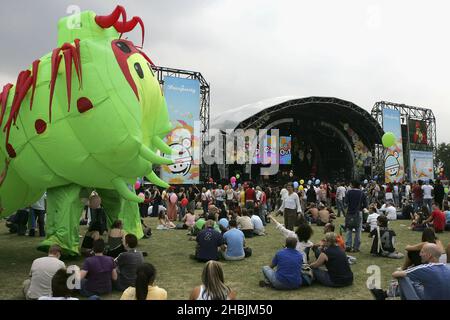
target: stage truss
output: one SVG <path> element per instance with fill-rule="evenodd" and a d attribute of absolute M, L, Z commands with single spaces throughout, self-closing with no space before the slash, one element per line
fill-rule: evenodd
<path fill-rule="evenodd" d="M 209 139 L 210 117 L 210 86 L 200 72 L 191 71 L 171 68 L 158 66 L 152 66 L 153 70 L 156 72 L 159 83 L 163 86 L 165 76 L 175 77 L 187 79 L 194 79 L 200 81 L 200 114 L 199 116 L 201 124 L 201 145 L 202 147 L 200 155 L 202 160 L 203 151 Z M 201 160 L 200 169 L 200 181 L 205 181 L 210 175 L 210 166 L 204 165 Z"/>
<path fill-rule="evenodd" d="M 383 109 L 390 109 L 397 110 L 400 112 L 401 126 L 407 126 L 406 135 L 404 135 L 402 129 L 404 159 L 405 163 L 405 174 L 407 173 L 406 179 L 409 180 L 410 161 L 409 157 L 411 146 L 409 139 L 409 120 L 416 120 L 425 122 L 427 130 L 427 138 L 429 143 L 425 145 L 415 145 L 414 150 L 423 151 L 432 151 L 434 164 L 436 167 L 436 152 L 437 148 L 436 127 L 436 119 L 431 109 L 411 106 L 389 102 L 382 101 L 376 103 L 372 109 L 371 114 L 381 127 L 383 126 Z M 385 170 L 384 165 L 386 150 L 381 144 L 375 145 L 374 172 L 380 177 L 384 177 Z"/>

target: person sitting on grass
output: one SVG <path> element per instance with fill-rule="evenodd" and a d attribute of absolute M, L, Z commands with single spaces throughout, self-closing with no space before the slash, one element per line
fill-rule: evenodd
<path fill-rule="evenodd" d="M 305 212 L 305 216 L 311 224 L 316 224 L 319 219 L 319 211 L 317 207 L 316 208 L 316 203 L 310 203 L 308 207 L 307 206 L 307 211 Z"/>
<path fill-rule="evenodd" d="M 313 271 L 314 279 L 321 284 L 328 287 L 343 287 L 352 285 L 353 281 L 353 275 L 346 254 L 341 248 L 336 245 L 336 233 L 330 232 L 325 235 L 324 248 L 315 262 L 310 265 Z M 319 267 L 325 265 L 327 269 L 327 272 Z"/>
<path fill-rule="evenodd" d="M 322 251 L 326 248 L 325 245 L 326 243 L 324 238 L 317 243 L 312 246 L 312 249 L 315 255 L 316 259 L 317 259 Z M 336 234 L 336 243 L 344 252 L 345 250 L 345 242 L 341 234 Z M 330 232 L 335 232 L 335 228 L 334 224 L 330 223 L 328 223 L 324 226 L 323 231 L 324 235 L 325 235 Z"/>
<path fill-rule="evenodd" d="M 229 230 L 229 220 L 226 218 L 221 218 L 219 221 L 219 225 L 222 235 Z"/>
<path fill-rule="evenodd" d="M 42 296 L 37 300 L 80 300 L 77 298 L 71 297 L 72 293 L 72 290 L 68 288 L 68 280 L 70 275 L 65 268 L 60 268 L 53 276 L 51 282 L 51 286 L 52 294 L 49 296 Z"/>
<path fill-rule="evenodd" d="M 446 222 L 445 229 L 446 231 L 450 231 L 450 212 L 449 203 L 446 199 L 443 204 L 443 210 L 446 217 Z"/>
<path fill-rule="evenodd" d="M 308 263 L 309 249 L 314 245 L 310 240 L 313 234 L 313 230 L 311 226 L 305 221 L 303 217 L 298 219 L 298 225 L 295 232 L 287 229 L 280 223 L 270 215 L 267 217 L 275 224 L 275 228 L 280 231 L 280 232 L 285 238 L 292 237 L 297 238 L 298 241 L 296 245 L 296 249 L 302 254 L 304 260 L 303 263 Z"/>
<path fill-rule="evenodd" d="M 372 245 L 370 253 L 375 256 L 379 256 L 391 258 L 396 259 L 400 259 L 405 256 L 401 253 L 397 252 L 395 249 L 395 239 L 396 233 L 392 230 L 388 228 L 388 220 L 386 216 L 382 215 L 377 218 L 378 224 L 376 228 L 371 231 L 370 235 L 373 239 Z"/>
<path fill-rule="evenodd" d="M 134 285 L 127 288 L 123 293 L 120 300 L 167 300 L 167 292 L 166 290 L 155 285 L 154 284 L 156 276 L 156 269 L 152 264 L 148 263 L 143 263 L 137 267 L 136 272 Z"/>
<path fill-rule="evenodd" d="M 208 261 L 205 265 L 202 274 L 202 285 L 194 288 L 191 293 L 189 299 L 192 300 L 235 300 L 237 295 L 235 291 L 225 284 L 223 271 L 222 267 L 220 263 L 215 261 Z"/>
<path fill-rule="evenodd" d="M 420 243 L 413 245 L 407 245 L 405 249 L 407 253 L 405 256 L 405 260 L 403 265 L 402 270 L 407 270 L 409 267 L 421 265 L 422 263 L 420 256 L 420 252 L 424 245 L 428 243 L 435 243 L 440 250 L 442 255 L 444 252 L 444 248 L 442 243 L 436 236 L 432 228 L 427 228 L 423 230 L 422 236 L 422 240 Z"/>
<path fill-rule="evenodd" d="M 376 206 L 372 204 L 369 208 L 369 214 L 366 221 L 366 225 L 364 227 L 364 231 L 367 232 L 371 232 L 376 228 L 378 224 L 377 219 L 380 215 L 378 212 L 377 208 Z"/>
<path fill-rule="evenodd" d="M 214 229 L 214 220 L 207 220 L 205 224 L 205 228 L 199 232 L 196 238 L 197 246 L 195 255 L 191 255 L 190 257 L 200 262 L 206 262 L 210 260 L 219 260 L 219 254 L 218 250 L 223 244 L 223 239 L 222 234 L 218 231 Z"/>
<path fill-rule="evenodd" d="M 332 222 L 333 219 L 335 219 L 335 215 L 330 213 L 330 212 L 325 206 L 323 203 L 320 203 L 319 206 L 318 217 L 316 222 L 317 226 L 325 226 L 327 223 Z"/>
<path fill-rule="evenodd" d="M 243 232 L 246 238 L 250 238 L 253 237 L 254 226 L 252 222 L 251 217 L 253 214 L 253 209 L 243 209 L 242 212 L 242 216 L 238 216 L 237 219 L 238 228 Z"/>
<path fill-rule="evenodd" d="M 303 262 L 303 255 L 296 248 L 298 241 L 296 237 L 288 237 L 286 240 L 286 247 L 278 251 L 275 255 L 270 266 L 266 266 L 262 267 L 262 271 L 265 280 L 261 280 L 259 284 L 262 288 L 268 286 L 278 290 L 291 290 L 300 288 L 302 284 L 302 278 L 301 273 Z M 276 271 L 273 270 L 276 266 Z"/>
<path fill-rule="evenodd" d="M 118 278 L 115 284 L 116 290 L 122 291 L 131 286 L 135 283 L 136 277 L 136 271 L 138 266 L 144 263 L 143 253 L 136 250 L 138 244 L 138 240 L 136 236 L 132 234 L 127 234 L 125 237 L 125 248 L 127 251 L 120 254 L 115 260 L 117 266 Z"/>
<path fill-rule="evenodd" d="M 107 255 L 112 257 L 115 258 L 121 253 L 126 251 L 125 247 L 124 246 L 124 241 L 125 233 L 123 229 L 123 222 L 120 220 L 116 220 L 112 225 L 110 230 L 108 234 Z"/>
<path fill-rule="evenodd" d="M 175 229 L 176 227 L 176 225 L 171 221 L 169 219 L 166 213 L 164 212 L 160 212 L 158 215 L 158 221 L 159 223 L 156 229 L 159 230 L 164 230 Z"/>
<path fill-rule="evenodd" d="M 229 226 L 230 230 L 229 230 L 223 234 L 224 243 L 222 253 L 223 258 L 226 260 L 235 261 L 239 260 L 243 260 L 245 257 L 244 246 L 245 248 L 245 237 L 242 231 L 237 228 L 237 224 L 236 220 L 229 220 Z"/>
<path fill-rule="evenodd" d="M 95 256 L 89 257 L 85 260 L 80 273 L 81 285 L 80 294 L 85 297 L 90 297 L 96 295 L 108 294 L 112 292 L 112 282 L 117 280 L 117 273 L 114 261 L 112 257 L 103 255 L 105 248 L 105 244 L 103 238 L 95 241 L 94 240 L 93 249 Z"/>
<path fill-rule="evenodd" d="M 263 236 L 265 235 L 265 228 L 260 216 L 254 213 L 251 216 L 251 221 L 254 227 L 253 232 L 254 235 Z"/>
<path fill-rule="evenodd" d="M 438 245 L 431 243 L 427 243 L 421 248 L 420 255 L 422 264 L 407 270 L 395 271 L 392 275 L 393 278 L 398 280 L 398 286 L 400 297 L 404 300 L 450 300 L 450 272 L 450 268 L 445 264 L 438 262 L 441 255 L 441 249 Z M 385 290 L 373 288 L 371 292 L 377 300 L 385 300 L 388 296 Z"/>
<path fill-rule="evenodd" d="M 446 218 L 445 214 L 441 211 L 438 205 L 439 204 L 434 203 L 433 202 L 432 207 L 433 210 L 431 214 L 424 222 L 426 224 L 433 226 L 434 229 L 436 233 L 440 233 L 444 231 L 446 222 Z"/>
<path fill-rule="evenodd" d="M 61 248 L 57 245 L 51 245 L 48 251 L 48 256 L 35 259 L 31 266 L 30 274 L 30 279 L 25 280 L 23 283 L 23 291 L 24 295 L 27 300 L 34 300 L 39 298 L 42 296 L 51 296 L 51 286 L 52 278 L 57 271 L 62 268 L 65 268 L 65 264 L 60 260 L 61 254 Z"/>
<path fill-rule="evenodd" d="M 192 209 L 189 209 L 185 216 L 183 218 L 183 226 L 184 228 L 189 230 L 190 233 L 195 224 L 195 218 L 196 218 L 195 214 Z"/>

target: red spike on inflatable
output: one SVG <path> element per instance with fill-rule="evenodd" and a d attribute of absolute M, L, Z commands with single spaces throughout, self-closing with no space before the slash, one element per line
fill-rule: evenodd
<path fill-rule="evenodd" d="M 33 81 L 32 88 L 32 92 L 30 100 L 30 110 L 32 110 L 32 108 L 34 97 L 36 85 L 37 79 L 38 71 L 40 60 L 35 60 L 32 65 L 32 71 Z M 1 121 L 0 123 L 1 125 Z"/>
<path fill-rule="evenodd" d="M 14 119 L 14 126 L 16 123 L 17 118 L 22 103 L 28 91 L 32 84 L 33 79 L 32 79 L 30 70 L 26 70 L 21 72 L 18 77 L 18 79 L 15 88 L 15 93 L 8 120 L 5 126 L 3 131 L 6 131 L 6 146 L 8 146 L 11 126 Z"/>
<path fill-rule="evenodd" d="M 71 89 L 72 69 L 72 47 L 67 48 L 69 49 L 63 51 L 64 58 L 65 62 L 66 82 L 67 93 L 68 103 L 68 112 L 70 112 L 71 94 Z"/>
<path fill-rule="evenodd" d="M 58 70 L 62 56 L 60 56 L 60 52 L 61 50 L 62 49 L 58 48 L 53 50 L 51 61 L 51 74 L 50 89 L 49 110 L 49 121 L 51 124 L 51 112 L 53 96 L 57 77 Z"/>
<path fill-rule="evenodd" d="M 108 28 L 114 25 L 119 19 L 120 15 L 122 15 L 124 21 L 126 21 L 126 14 L 125 10 L 122 6 L 118 5 L 111 14 L 105 16 L 101 16 L 97 15 L 95 18 L 95 22 L 101 27 L 104 28 Z"/>
<path fill-rule="evenodd" d="M 122 22 L 117 21 L 114 25 L 115 29 L 119 32 L 124 33 L 132 31 L 136 26 L 138 24 L 140 25 L 142 33 L 141 36 L 141 46 L 143 46 L 145 33 L 145 28 L 143 23 L 140 17 L 139 17 L 134 16 L 130 21 Z"/>
<path fill-rule="evenodd" d="M 0 125 L 2 124 L 4 116 L 6 111 L 7 101 L 9 94 L 10 90 L 13 86 L 13 84 L 9 83 L 4 86 L 2 91 L 1 94 L 1 108 L 0 121 Z"/>
<path fill-rule="evenodd" d="M 80 50 L 80 41 L 79 39 L 75 39 L 74 41 L 75 45 L 75 50 L 76 54 L 72 53 L 72 54 L 74 57 L 74 62 L 76 69 L 77 74 L 80 88 L 82 87 L 82 68 Z"/>

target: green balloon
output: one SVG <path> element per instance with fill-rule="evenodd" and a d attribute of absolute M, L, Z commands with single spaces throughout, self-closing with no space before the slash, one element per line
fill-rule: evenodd
<path fill-rule="evenodd" d="M 240 174 L 236 174 L 235 176 L 237 180 L 238 179 L 240 178 Z"/>
<path fill-rule="evenodd" d="M 448 194 L 449 190 L 448 186 L 447 188 L 446 186 L 444 189 L 445 194 Z"/>
<path fill-rule="evenodd" d="M 382 137 L 382 143 L 385 148 L 388 148 L 394 145 L 396 140 L 394 133 L 390 132 L 386 132 Z"/>

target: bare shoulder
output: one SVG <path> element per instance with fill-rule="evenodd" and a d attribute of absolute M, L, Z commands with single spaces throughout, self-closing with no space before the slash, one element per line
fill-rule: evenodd
<path fill-rule="evenodd" d="M 189 299 L 192 300 L 196 300 L 200 293 L 200 286 L 196 286 L 191 292 Z"/>

